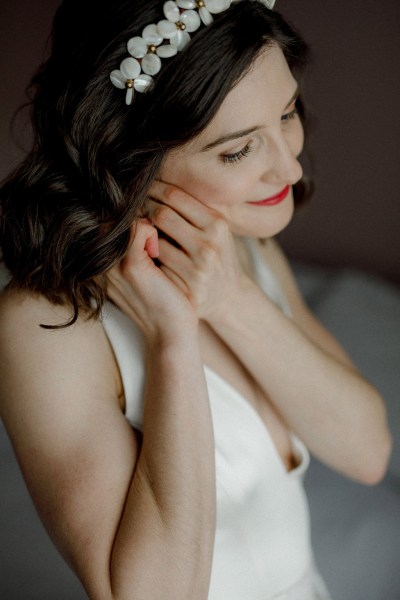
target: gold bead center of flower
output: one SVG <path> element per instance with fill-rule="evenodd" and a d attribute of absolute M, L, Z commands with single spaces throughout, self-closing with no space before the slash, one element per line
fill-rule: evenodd
<path fill-rule="evenodd" d="M 204 0 L 197 0 L 197 7 L 200 8 L 204 7 L 205 5 L 205 4 Z"/>
<path fill-rule="evenodd" d="M 157 49 L 155 45 L 153 44 L 152 44 L 148 47 L 148 51 L 151 53 L 156 53 L 156 49 Z"/>
<path fill-rule="evenodd" d="M 129 89 L 133 88 L 133 81 L 132 79 L 128 79 L 127 81 L 126 79 L 125 86 L 128 90 Z"/>
<path fill-rule="evenodd" d="M 186 25 L 180 21 L 179 20 L 176 24 L 177 28 L 183 31 L 186 29 Z"/>

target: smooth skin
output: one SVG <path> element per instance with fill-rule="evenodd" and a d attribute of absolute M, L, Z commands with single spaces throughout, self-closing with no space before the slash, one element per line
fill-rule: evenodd
<path fill-rule="evenodd" d="M 101 323 L 81 319 L 69 329 L 49 332 L 38 327 L 38 323 L 58 323 L 69 316 L 69 308 L 55 307 L 43 298 L 23 292 L 7 291 L 0 300 L 0 390 L 2 415 L 35 504 L 52 538 L 81 579 L 91 599 L 110 600 L 167 598 L 205 600 L 208 594 L 215 528 L 215 472 L 212 424 L 203 368 L 204 361 L 236 388 L 255 407 L 271 434 L 287 470 L 294 466 L 287 430 L 293 430 L 321 460 L 345 475 L 370 485 L 382 479 L 392 447 L 383 402 L 376 390 L 359 375 L 341 347 L 305 307 L 285 257 L 272 237 L 289 223 L 293 210 L 293 194 L 274 208 L 247 204 L 273 195 L 302 176 L 297 158 L 303 145 L 303 131 L 291 99 L 297 86 L 280 50 L 274 47 L 257 59 L 253 67 L 228 96 L 211 125 L 187 147 L 169 156 L 151 193 L 148 219 L 141 219 L 134 228 L 128 256 L 109 273 L 109 296 L 142 330 L 148 346 L 144 425 L 142 434 L 131 429 L 123 414 L 123 389 L 117 365 Z M 294 319 L 288 319 L 257 287 L 242 236 L 270 238 L 259 248 L 286 292 Z M 218 138 L 251 129 L 250 133 L 214 146 Z M 163 232 L 179 243 L 179 249 L 165 240 Z M 161 269 L 152 261 L 157 255 Z"/>

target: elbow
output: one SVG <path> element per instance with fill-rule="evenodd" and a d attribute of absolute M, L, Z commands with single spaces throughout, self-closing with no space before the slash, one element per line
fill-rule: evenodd
<path fill-rule="evenodd" d="M 393 443 L 390 431 L 387 428 L 384 438 L 380 443 L 378 447 L 376 445 L 374 454 L 371 460 L 365 461 L 362 475 L 359 480 L 366 485 L 372 486 L 378 484 L 382 481 L 386 474 L 392 452 Z"/>

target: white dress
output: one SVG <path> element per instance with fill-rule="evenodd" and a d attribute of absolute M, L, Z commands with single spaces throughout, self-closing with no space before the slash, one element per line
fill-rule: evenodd
<path fill-rule="evenodd" d="M 264 423 L 250 403 L 224 379 L 205 365 L 205 371 L 213 422 L 215 442 L 217 503 L 217 522 L 209 596 L 209 600 L 329 600 L 330 596 L 314 565 L 311 545 L 308 505 L 303 486 L 303 476 L 309 464 L 309 454 L 307 448 L 295 435 L 291 434 L 293 451 L 298 460 L 297 467 L 288 472 Z M 138 328 L 110 302 L 103 311 L 103 325 L 113 347 L 123 381 L 126 405 L 126 417 L 134 428 L 141 430 L 143 421 L 144 341 Z M 289 305 L 277 281 L 258 253 L 254 242 L 247 240 L 257 279 L 261 288 L 290 317 Z"/>

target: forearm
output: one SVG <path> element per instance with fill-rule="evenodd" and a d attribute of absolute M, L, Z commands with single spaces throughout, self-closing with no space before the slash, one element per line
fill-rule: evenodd
<path fill-rule="evenodd" d="M 325 463 L 351 477 L 365 481 L 379 479 L 379 471 L 386 462 L 390 446 L 390 436 L 387 430 L 384 405 L 377 391 L 352 368 L 345 365 L 316 344 L 275 306 L 255 285 L 249 282 L 241 291 L 240 296 L 230 298 L 230 308 L 209 321 L 214 330 L 237 355 L 276 407 L 290 428 L 301 437 L 313 453 Z"/>
<path fill-rule="evenodd" d="M 113 550 L 111 574 L 115 598 L 134 598 L 146 600 L 163 597 L 205 599 L 208 593 L 215 531 L 215 473 L 214 444 L 211 418 L 204 373 L 196 336 L 187 336 L 173 344 L 160 341 L 149 347 L 142 447 Z"/>

